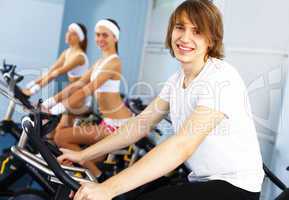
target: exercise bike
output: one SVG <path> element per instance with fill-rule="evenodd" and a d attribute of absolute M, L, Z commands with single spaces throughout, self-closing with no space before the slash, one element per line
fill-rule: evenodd
<path fill-rule="evenodd" d="M 54 194 L 55 192 L 54 186 L 48 181 L 46 177 L 34 168 L 30 166 L 23 164 L 18 158 L 14 156 L 12 152 L 8 149 L 1 157 L 1 161 L 0 186 L 0 197 L 13 197 L 18 196 L 24 194 L 34 194 L 40 196 L 44 196 L 47 194 Z M 16 104 L 20 106 L 28 112 L 35 110 L 34 106 L 30 103 L 26 95 L 23 94 L 20 89 L 17 85 L 21 76 L 15 73 L 15 65 L 9 65 L 4 64 L 3 70 L 1 70 L 2 74 L 0 81 L 0 93 L 8 98 L 15 106 Z M 30 189 L 14 189 L 15 184 L 22 180 L 28 178 L 39 184 L 46 192 Z M 20 136 L 23 135 L 23 130 L 21 135 L 17 135 L 16 139 L 18 138 L 19 141 L 17 145 L 27 149 L 30 153 L 35 153 L 37 152 L 35 148 Z M 51 131 L 50 127 L 46 127 L 46 131 L 47 133 Z M 52 123 L 57 124 L 60 119 L 59 118 Z M 23 185 L 26 187 L 28 185 Z"/>
<path fill-rule="evenodd" d="M 12 117 L 15 110 L 15 101 L 11 100 L 10 99 L 9 104 L 6 113 L 3 120 L 1 121 L 0 122 L 0 134 L 5 135 L 3 134 L 7 133 L 11 134 L 14 138 L 15 140 L 19 140 L 20 136 L 22 131 L 20 126 L 12 120 Z M 16 73 L 15 70 L 16 66 L 10 64 L 6 64 L 5 60 L 4 62 L 3 60 L 3 67 L 0 71 L 2 75 L 6 74 L 11 76 L 13 73 L 15 84 L 16 84 L 22 81 L 24 77 Z M 3 95 L 3 90 L 0 90 L 0 94 L 1 92 Z M 30 97 L 26 96 L 27 99 Z"/>
<path fill-rule="evenodd" d="M 61 166 L 56 160 L 55 156 L 47 146 L 43 140 L 43 134 L 46 128 L 53 129 L 57 126 L 53 121 L 58 117 L 47 114 L 42 113 L 39 109 L 37 110 L 33 110 L 32 115 L 27 116 L 22 120 L 22 124 L 24 132 L 21 137 L 22 139 L 27 141 L 28 139 L 39 152 L 40 156 L 32 154 L 24 148 L 18 145 L 11 148 L 11 150 L 15 156 L 16 156 L 24 163 L 34 168 L 45 175 L 49 181 L 55 184 L 55 193 L 51 195 L 49 199 L 60 200 L 69 199 L 69 194 L 71 190 L 76 191 L 80 186 L 79 182 L 96 182 L 96 181 L 92 174 L 86 169 L 80 167 L 66 166 Z M 44 125 L 43 121 L 45 120 L 49 120 Z M 22 198 L 26 196 L 24 195 Z"/>

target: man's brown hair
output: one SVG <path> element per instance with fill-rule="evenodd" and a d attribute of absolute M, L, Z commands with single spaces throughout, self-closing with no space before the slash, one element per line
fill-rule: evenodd
<path fill-rule="evenodd" d="M 172 47 L 171 41 L 172 37 L 172 33 L 177 21 L 181 19 L 185 14 L 193 24 L 197 26 L 198 31 L 205 36 L 209 43 L 208 51 L 207 52 L 207 56 L 218 58 L 220 59 L 224 57 L 223 42 L 223 24 L 221 14 L 219 10 L 211 1 L 207 0 L 186 0 L 175 9 L 170 18 L 167 33 L 165 44 L 167 48 L 169 48 L 172 56 L 175 57 Z"/>

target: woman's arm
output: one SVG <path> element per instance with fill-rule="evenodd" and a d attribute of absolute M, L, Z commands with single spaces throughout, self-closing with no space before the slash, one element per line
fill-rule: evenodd
<path fill-rule="evenodd" d="M 50 68 L 48 72 L 48 73 L 37 79 L 37 81 L 35 81 L 35 84 L 39 84 L 37 85 L 41 84 L 42 80 L 46 78 L 45 77 L 49 74 L 50 74 L 55 70 L 59 68 L 64 64 L 65 58 L 65 53 L 67 51 L 65 51 L 63 52 L 62 52 L 58 59 L 55 62 Z"/>
<path fill-rule="evenodd" d="M 90 78 L 92 70 L 93 69 L 88 69 L 85 73 L 79 80 L 72 83 L 67 86 L 61 91 L 54 96 L 49 98 L 44 101 L 42 105 L 44 108 L 45 109 L 49 109 L 51 108 L 60 102 L 67 98 L 74 92 L 78 90 L 86 85 L 90 82 Z"/>
<path fill-rule="evenodd" d="M 147 135 L 150 131 L 167 113 L 169 109 L 169 103 L 157 97 L 154 101 L 152 101 L 148 107 L 141 113 L 137 116 L 130 119 L 126 124 L 122 126 L 113 134 L 103 139 L 97 143 L 89 147 L 82 151 L 78 152 L 67 150 L 62 150 L 64 154 L 57 159 L 61 162 L 65 160 L 69 160 L 75 162 L 82 163 L 86 161 L 91 160 L 127 146 L 134 143 L 142 138 Z"/>
<path fill-rule="evenodd" d="M 26 86 L 27 87 L 23 89 L 22 92 L 27 95 L 30 96 L 34 94 L 41 89 L 41 87 L 45 84 L 41 82 L 48 82 L 44 80 L 47 79 L 48 76 L 51 76 L 51 73 L 55 70 L 61 67 L 63 64 L 65 60 L 65 50 L 59 57 L 56 61 L 52 66 L 49 71 L 49 72 L 44 75 L 36 80 L 37 81 L 32 81 L 27 84 Z"/>
<path fill-rule="evenodd" d="M 60 102 L 67 98 L 76 91 L 85 86 L 90 82 L 91 72 L 92 74 L 92 69 L 88 69 L 82 77 L 78 80 L 72 83 L 67 86 L 61 91 L 55 95 L 53 97 L 56 103 Z"/>
<path fill-rule="evenodd" d="M 120 63 L 119 59 L 114 59 L 105 65 L 95 78 L 94 80 L 89 82 L 80 88 L 76 90 L 70 95 L 68 96 L 64 99 L 62 97 L 62 102 L 59 103 L 50 109 L 50 112 L 57 115 L 66 111 L 68 111 L 73 114 L 77 115 L 82 113 L 87 110 L 83 106 L 84 101 L 85 103 L 85 98 L 88 96 L 92 95 L 96 90 L 98 88 L 102 85 L 108 80 L 112 78 L 115 73 L 119 73 Z"/>
<path fill-rule="evenodd" d="M 82 198 L 91 199 L 87 196 L 104 196 L 104 192 L 107 196 L 98 200 L 110 199 L 156 179 L 164 175 L 173 170 L 188 159 L 192 155 L 207 136 L 224 118 L 224 114 L 210 109 L 203 106 L 198 106 L 189 118 L 185 122 L 179 132 L 161 144 L 156 147 L 131 167 L 124 170 L 117 175 L 109 179 L 100 185 L 95 185 L 93 188 L 90 184 L 89 187 L 85 185 L 79 189 L 78 193 L 75 195 L 75 199 L 84 199 Z"/>
<path fill-rule="evenodd" d="M 64 74 L 76 67 L 85 63 L 85 59 L 84 59 L 83 55 L 78 55 L 74 57 L 71 58 L 71 59 L 64 61 L 66 62 L 62 61 L 62 65 L 59 67 L 54 67 L 54 69 L 50 70 L 48 74 L 41 78 L 42 79 L 38 81 L 39 86 L 42 87 L 46 85 L 51 81 L 58 77 L 59 76 Z M 60 64 L 61 62 L 57 63 Z"/>
<path fill-rule="evenodd" d="M 77 111 L 76 109 L 81 107 L 81 105 L 86 97 L 91 95 L 102 85 L 107 81 L 112 78 L 112 77 L 115 73 L 119 73 L 120 63 L 118 59 L 114 59 L 105 65 L 103 68 L 95 78 L 95 79 L 82 87 L 76 91 L 63 102 L 64 107 L 68 110 L 73 113 L 73 112 Z"/>

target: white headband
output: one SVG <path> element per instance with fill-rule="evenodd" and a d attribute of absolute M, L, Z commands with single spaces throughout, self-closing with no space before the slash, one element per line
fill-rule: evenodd
<path fill-rule="evenodd" d="M 72 31 L 76 32 L 77 36 L 78 36 L 80 41 L 83 41 L 85 38 L 85 36 L 82 30 L 78 24 L 74 23 L 73 23 L 69 25 L 68 30 L 72 30 Z"/>
<path fill-rule="evenodd" d="M 96 32 L 98 27 L 101 26 L 103 26 L 109 29 L 115 36 L 118 41 L 119 39 L 119 35 L 120 31 L 118 27 L 113 23 L 111 21 L 107 20 L 103 19 L 105 20 L 101 20 L 96 23 L 95 28 L 95 32 Z"/>

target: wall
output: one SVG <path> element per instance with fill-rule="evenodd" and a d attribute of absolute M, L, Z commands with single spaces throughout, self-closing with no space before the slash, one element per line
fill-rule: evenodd
<path fill-rule="evenodd" d="M 283 171 L 284 175 L 285 167 L 281 170 L 281 166 L 277 166 L 275 161 L 272 162 L 272 154 L 275 148 L 278 147 L 277 141 L 279 122 L 282 105 L 283 93 L 288 70 L 288 60 L 289 28 L 282 25 L 288 22 L 289 18 L 289 13 L 286 11 L 289 5 L 289 2 L 280 0 L 274 1 L 269 1 L 255 0 L 253 1 L 237 1 L 233 3 L 229 1 L 225 1 L 224 11 L 225 15 L 225 40 L 227 59 L 236 66 L 244 79 L 247 85 L 250 97 L 254 119 L 257 129 L 264 161 L 274 172 Z M 270 184 L 264 185 L 263 199 L 272 199 L 276 195 L 271 191 L 276 189 Z M 281 179 L 288 182 L 288 179 L 281 175 Z M 289 154 L 286 150 L 282 154 Z"/>
<path fill-rule="evenodd" d="M 0 30 L 0 60 L 6 57 L 7 63 L 18 64 L 18 71 L 26 76 L 21 86 L 34 78 L 45 72 L 58 56 L 67 46 L 64 41 L 65 33 L 69 24 L 73 22 L 82 22 L 87 26 L 89 39 L 88 44 L 88 54 L 91 64 L 100 56 L 94 40 L 94 26 L 97 20 L 108 17 L 112 18 L 117 20 L 121 28 L 121 32 L 119 46 L 120 57 L 122 58 L 124 79 L 122 83 L 122 90 L 128 94 L 128 89 L 138 80 L 139 66 L 143 44 L 143 38 L 148 5 L 148 1 L 144 0 L 135 1 L 131 0 L 113 1 L 115 0 L 100 0 L 96 1 L 92 0 L 81 1 L 77 0 L 10 0 L 0 0 L 0 20 L 2 28 Z M 55 92 L 55 83 L 54 81 L 39 94 L 32 98 L 34 102 L 40 97 L 45 98 Z M 66 83 L 66 77 L 64 76 L 58 79 L 58 88 L 63 87 Z M 1 97 L 0 102 L 6 104 L 8 103 L 5 98 Z M 6 109 L 3 106 L 0 110 L 0 114 L 4 113 Z M 18 113 L 23 111 L 17 109 Z"/>
<path fill-rule="evenodd" d="M 15 64 L 18 66 L 17 70 L 20 74 L 25 75 L 25 79 L 21 85 L 23 85 L 45 71 L 49 65 L 53 63 L 58 54 L 60 31 L 62 24 L 62 18 L 64 6 L 64 0 L 0 0 L 0 22 L 1 26 L 0 33 L 0 61 L 2 66 L 2 60 L 6 59 L 7 63 Z M 0 116 L 3 116 L 7 106 L 0 106 Z M 1 105 L 7 105 L 7 99 L 1 96 L 0 101 Z M 32 99 L 36 100 L 39 96 L 47 96 L 47 88 L 41 92 L 43 93 Z M 16 118 L 19 118 L 21 112 L 23 114 L 22 109 L 17 108 Z"/>
<path fill-rule="evenodd" d="M 94 28 L 96 21 L 105 18 L 111 18 L 116 20 L 119 24 L 121 28 L 119 47 L 120 56 L 122 60 L 124 81 L 122 81 L 123 91 L 127 94 L 129 93 L 128 89 L 138 80 L 139 67 L 142 51 L 145 25 L 148 6 L 148 0 L 123 0 L 119 1 L 111 0 L 100 0 L 96 1 L 92 0 L 81 1 L 75 0 L 66 1 L 64 19 L 62 33 L 63 38 L 67 27 L 71 22 L 78 21 L 83 23 L 87 26 L 89 39 L 88 54 L 89 59 L 92 65 L 100 55 L 100 53 L 95 44 L 94 35 Z M 61 50 L 67 46 L 62 42 L 61 45 Z"/>

